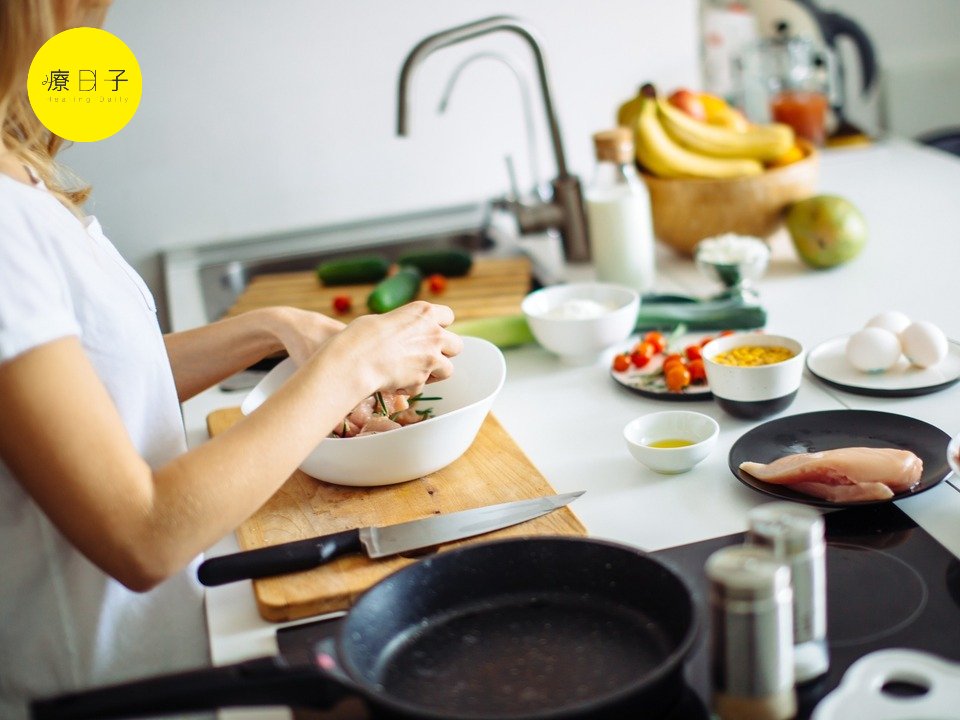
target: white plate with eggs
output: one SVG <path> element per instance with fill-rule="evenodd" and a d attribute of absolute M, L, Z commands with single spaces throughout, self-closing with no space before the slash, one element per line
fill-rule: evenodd
<path fill-rule="evenodd" d="M 912 322 L 902 313 L 891 311 L 875 316 L 859 331 L 825 341 L 808 353 L 806 365 L 810 373 L 826 384 L 852 393 L 875 396 L 898 397 L 928 394 L 947 388 L 960 380 L 960 344 L 947 339 L 939 328 L 928 322 Z"/>

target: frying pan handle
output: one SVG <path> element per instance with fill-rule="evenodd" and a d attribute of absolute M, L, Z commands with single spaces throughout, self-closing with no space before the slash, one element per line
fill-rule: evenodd
<path fill-rule="evenodd" d="M 312 569 L 328 562 L 342 555 L 363 552 L 358 528 L 313 538 L 277 544 L 272 546 L 215 557 L 204 561 L 198 568 L 198 579 L 203 585 L 214 586 L 246 579 L 252 579 Z"/>
<path fill-rule="evenodd" d="M 232 665 L 194 670 L 62 695 L 54 698 L 32 701 L 30 711 L 33 720 L 103 720 L 163 715 L 171 713 L 210 710 L 225 707 L 275 705 L 321 709 L 331 708 L 346 691 L 313 665 L 291 666 L 281 657 L 272 656 L 255 659 Z"/>

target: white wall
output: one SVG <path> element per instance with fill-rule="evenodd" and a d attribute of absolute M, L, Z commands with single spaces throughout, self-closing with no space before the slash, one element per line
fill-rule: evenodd
<path fill-rule="evenodd" d="M 530 21 L 542 34 L 570 170 L 588 177 L 593 163 L 590 134 L 613 124 L 616 107 L 650 78 L 667 87 L 696 84 L 699 76 L 695 0 L 357 0 L 350 2 L 330 0 L 117 0 L 104 26 L 127 42 L 139 59 L 144 79 L 143 99 L 133 122 L 112 139 L 68 149 L 63 159 L 95 186 L 91 206 L 120 250 L 143 274 L 163 302 L 157 251 L 168 247 L 480 200 L 502 194 L 507 188 L 504 154 L 514 155 L 522 185 L 529 183 L 518 89 L 510 71 L 496 63 L 482 62 L 463 73 L 446 117 L 438 117 L 435 108 L 449 71 L 467 55 L 489 47 L 507 54 L 526 75 L 536 99 L 532 59 L 520 39 L 503 34 L 445 50 L 428 60 L 415 80 L 412 138 L 395 137 L 396 83 L 403 58 L 419 39 L 437 30 L 495 14 L 514 14 Z M 541 116 L 537 113 L 543 178 L 555 173 Z"/>

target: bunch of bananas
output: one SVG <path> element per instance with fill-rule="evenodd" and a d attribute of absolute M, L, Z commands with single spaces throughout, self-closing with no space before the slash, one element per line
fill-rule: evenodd
<path fill-rule="evenodd" d="M 666 178 L 731 178 L 761 174 L 767 165 L 777 165 L 795 149 L 795 136 L 791 127 L 780 123 L 751 125 L 745 123 L 739 127 L 724 126 L 698 120 L 658 95 L 650 84 L 643 86 L 639 95 L 621 106 L 617 122 L 634 130 L 637 160 L 652 174 Z"/>

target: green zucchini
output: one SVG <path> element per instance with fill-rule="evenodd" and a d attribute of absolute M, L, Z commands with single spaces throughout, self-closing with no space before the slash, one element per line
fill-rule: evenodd
<path fill-rule="evenodd" d="M 348 259 L 327 261 L 318 265 L 316 269 L 317 275 L 322 285 L 329 286 L 352 284 L 375 283 L 385 278 L 389 269 L 389 262 L 386 258 L 376 255 L 370 255 Z"/>
<path fill-rule="evenodd" d="M 466 275 L 471 269 L 473 260 L 470 254 L 461 250 L 424 250 L 408 252 L 400 256 L 397 261 L 399 265 L 411 265 L 418 268 L 423 275 L 441 274 L 447 277 L 458 277 Z"/>
<path fill-rule="evenodd" d="M 413 266 L 402 266 L 395 274 L 379 282 L 367 298 L 367 305 L 372 313 L 386 313 L 415 299 L 420 289 L 422 278 L 420 270 Z"/>
<path fill-rule="evenodd" d="M 510 316 L 470 319 L 454 322 L 449 329 L 462 336 L 478 337 L 486 340 L 501 348 L 507 348 L 531 343 L 535 340 L 524 315 L 512 315 Z"/>

